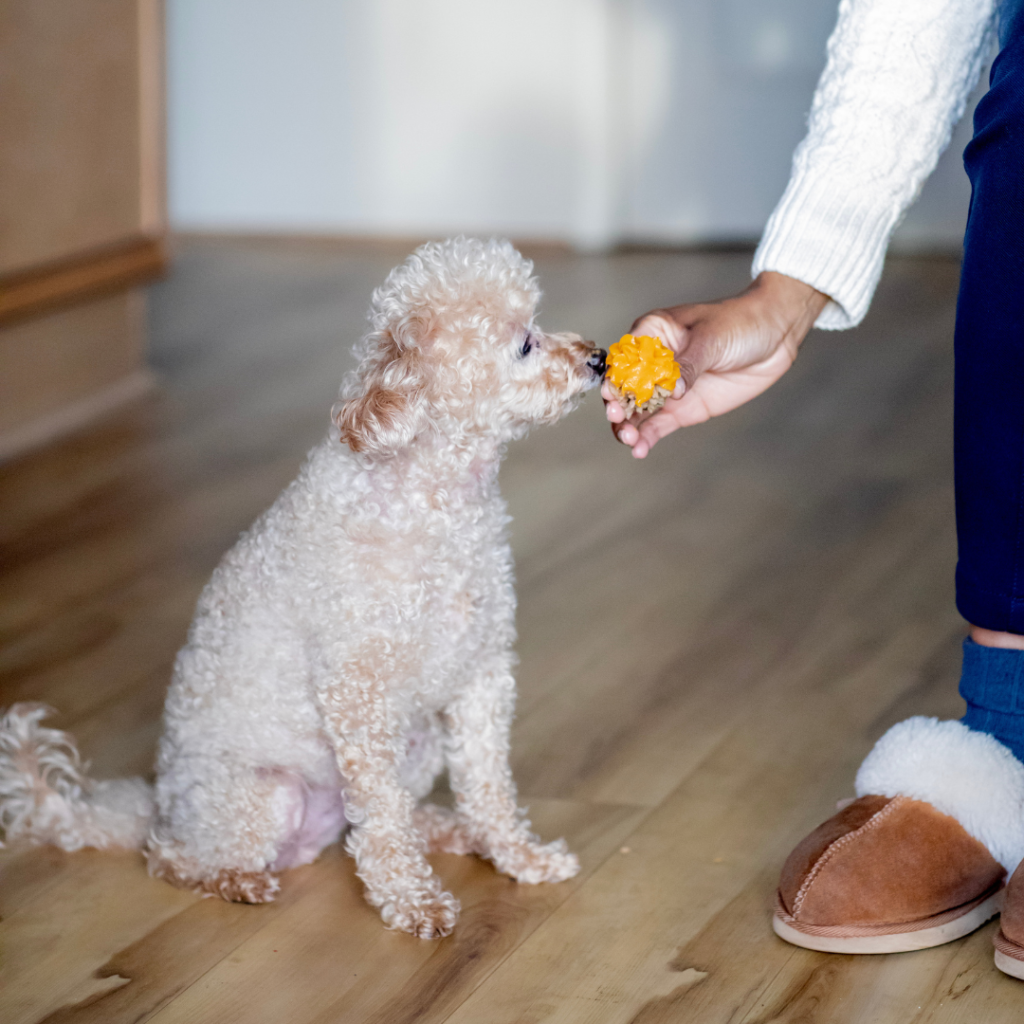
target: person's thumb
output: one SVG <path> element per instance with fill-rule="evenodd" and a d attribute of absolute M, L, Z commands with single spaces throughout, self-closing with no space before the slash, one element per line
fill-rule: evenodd
<path fill-rule="evenodd" d="M 683 391 L 689 391 L 700 375 L 715 365 L 720 347 L 717 335 L 698 324 L 691 328 L 683 330 L 682 343 L 676 354 L 676 360 L 680 368 Z"/>
<path fill-rule="evenodd" d="M 681 350 L 685 343 L 686 331 L 676 320 L 666 313 L 656 310 L 646 314 L 633 323 L 630 332 L 634 337 L 648 336 L 657 338 L 677 353 Z"/>

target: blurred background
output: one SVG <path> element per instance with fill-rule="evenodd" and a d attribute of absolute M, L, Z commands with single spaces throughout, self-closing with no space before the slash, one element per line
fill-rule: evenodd
<path fill-rule="evenodd" d="M 755 240 L 784 187 L 836 15 L 834 0 L 295 0 L 168 0 L 170 217 L 172 226 L 181 230 L 331 233 L 402 236 L 498 232 L 520 238 L 551 239 L 593 250 L 624 242 L 687 245 Z M 967 123 L 900 232 L 899 241 L 919 248 L 959 246 L 969 194 L 959 155 L 969 135 Z"/>
<path fill-rule="evenodd" d="M 639 246 L 679 249 L 752 248 L 788 177 L 792 150 L 800 139 L 838 5 L 835 0 L 170 0 L 5 0 L 0 15 L 0 458 L 46 442 L 146 392 L 153 384 L 144 359 L 146 319 L 140 287 L 167 272 L 169 237 L 395 243 L 397 255 L 417 240 L 456 233 L 499 234 L 586 255 Z M 959 157 L 971 129 L 969 116 L 895 238 L 895 251 L 957 254 L 966 214 L 969 187 Z"/>

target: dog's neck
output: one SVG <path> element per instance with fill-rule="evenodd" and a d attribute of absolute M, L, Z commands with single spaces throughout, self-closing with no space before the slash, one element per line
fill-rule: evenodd
<path fill-rule="evenodd" d="M 454 445 L 450 439 L 435 435 L 422 435 L 406 448 L 377 464 L 373 473 L 391 476 L 396 486 L 418 490 L 424 489 L 436 494 L 445 494 L 459 502 L 479 500 L 496 489 L 498 473 L 504 446 L 495 439 L 485 437 L 463 438 Z"/>

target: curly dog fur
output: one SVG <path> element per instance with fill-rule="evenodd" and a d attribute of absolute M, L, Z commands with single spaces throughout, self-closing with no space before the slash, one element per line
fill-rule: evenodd
<path fill-rule="evenodd" d="M 600 378 L 604 354 L 574 334 L 546 335 L 532 323 L 539 293 L 530 265 L 506 242 L 459 239 L 422 246 L 373 294 L 370 331 L 357 346 L 359 366 L 344 383 L 329 435 L 311 451 L 296 479 L 225 556 L 201 595 L 167 695 L 154 789 L 135 779 L 96 784 L 81 771 L 71 737 L 38 724 L 48 710 L 39 705 L 14 705 L 0 723 L 0 821 L 8 840 L 145 848 L 151 872 L 189 889 L 251 903 L 274 899 L 280 870 L 310 862 L 349 825 L 346 841 L 369 900 L 388 926 L 426 938 L 451 932 L 460 906 L 441 886 L 425 856 L 431 850 L 478 854 L 520 882 L 560 881 L 575 874 L 579 865 L 562 840 L 544 845 L 530 831 L 509 770 L 509 736 L 514 704 L 514 588 L 506 509 L 496 482 L 503 448 L 534 424 L 555 422 Z M 446 766 L 455 798 L 454 810 L 416 805 Z"/>

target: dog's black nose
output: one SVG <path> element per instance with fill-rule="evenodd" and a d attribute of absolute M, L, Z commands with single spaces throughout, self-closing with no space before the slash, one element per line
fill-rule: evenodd
<path fill-rule="evenodd" d="M 599 376 L 603 376 L 605 372 L 606 366 L 607 351 L 603 349 L 598 348 L 591 353 L 587 360 L 587 364 L 594 373 Z"/>

